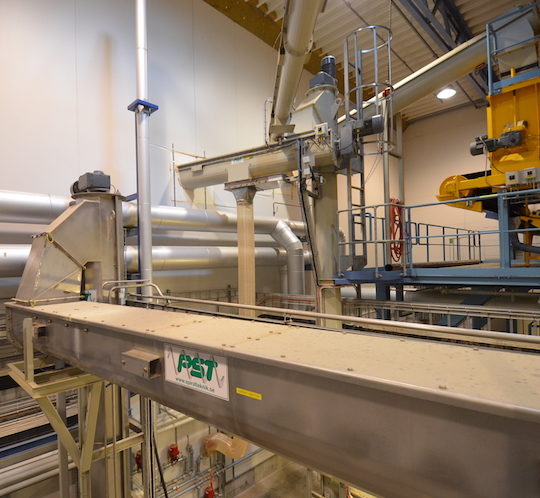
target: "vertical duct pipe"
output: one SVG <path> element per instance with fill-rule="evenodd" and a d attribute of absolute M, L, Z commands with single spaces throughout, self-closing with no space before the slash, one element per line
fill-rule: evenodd
<path fill-rule="evenodd" d="M 275 120 L 274 125 L 283 125 L 288 123 L 293 102 L 304 64 L 311 49 L 313 33 L 318 15 L 322 9 L 325 0 L 291 0 L 287 1 L 283 33 L 282 48 L 284 55 L 281 71 L 279 67 L 274 98 L 273 116 Z"/>
<path fill-rule="evenodd" d="M 237 203 L 237 225 L 238 247 L 238 302 L 242 304 L 256 305 L 255 265 L 254 219 L 253 214 L 253 201 L 256 191 L 254 187 L 240 187 L 232 190 Z M 240 316 L 254 317 L 255 314 L 253 310 L 240 310 Z"/>
<path fill-rule="evenodd" d="M 138 105 L 135 113 L 136 123 L 136 139 L 138 230 L 139 265 L 141 279 L 152 280 L 152 233 L 151 198 L 149 159 L 149 139 L 148 126 L 149 114 L 142 105 Z M 154 433 L 155 405 L 149 398 L 141 397 L 140 402 L 141 424 L 144 435 L 142 448 L 143 462 L 143 487 L 146 498 L 155 498 Z M 148 101 L 147 60 L 147 19 L 146 0 L 135 0 L 136 18 L 136 81 L 137 101 Z M 149 297 L 153 294 L 150 286 L 142 289 L 142 294 Z"/>
<path fill-rule="evenodd" d="M 271 233 L 271 236 L 287 251 L 287 293 L 290 295 L 303 295 L 305 291 L 304 252 L 302 243 L 289 226 L 280 219 Z"/>

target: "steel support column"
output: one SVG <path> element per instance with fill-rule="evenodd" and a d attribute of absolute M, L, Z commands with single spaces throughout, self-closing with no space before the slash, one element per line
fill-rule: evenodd
<path fill-rule="evenodd" d="M 510 238 L 510 222 L 508 204 L 508 199 L 503 195 L 499 195 L 497 198 L 499 233 L 499 250 L 500 268 L 510 268 L 512 258 Z"/>
<path fill-rule="evenodd" d="M 247 186 L 232 189 L 237 205 L 237 226 L 238 248 L 238 302 L 242 304 L 248 304 L 252 305 L 256 304 L 256 277 L 254 229 L 253 202 L 256 192 L 255 187 Z M 249 310 L 242 310 L 239 315 L 250 317 L 255 317 L 254 312 Z"/>

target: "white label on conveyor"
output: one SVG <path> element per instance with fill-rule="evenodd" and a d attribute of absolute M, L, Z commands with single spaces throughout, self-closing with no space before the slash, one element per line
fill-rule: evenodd
<path fill-rule="evenodd" d="M 223 399 L 229 401 L 229 385 L 227 360 L 225 357 L 217 356 L 171 345 L 165 345 L 165 380 L 180 385 L 184 387 Z"/>

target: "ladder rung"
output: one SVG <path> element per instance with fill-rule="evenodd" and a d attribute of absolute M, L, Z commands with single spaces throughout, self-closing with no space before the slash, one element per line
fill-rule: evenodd
<path fill-rule="evenodd" d="M 364 189 L 363 187 L 359 186 L 357 186 L 351 185 L 351 188 L 356 190 L 363 191 Z"/>

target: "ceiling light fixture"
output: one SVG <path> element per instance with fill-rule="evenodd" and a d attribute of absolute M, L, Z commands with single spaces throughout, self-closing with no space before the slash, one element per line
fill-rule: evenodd
<path fill-rule="evenodd" d="M 436 97 L 441 100 L 445 100 L 453 97 L 456 95 L 456 91 L 453 87 L 449 86 L 442 89 L 437 92 Z"/>

